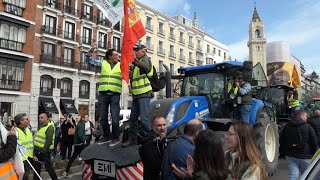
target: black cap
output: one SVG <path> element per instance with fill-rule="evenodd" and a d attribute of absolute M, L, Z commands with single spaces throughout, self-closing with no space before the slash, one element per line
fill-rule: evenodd
<path fill-rule="evenodd" d="M 243 79 L 243 73 L 240 71 L 236 71 L 234 75 L 235 78 Z"/>
<path fill-rule="evenodd" d="M 133 49 L 133 50 L 137 51 L 143 49 L 146 51 L 147 51 L 147 47 L 145 45 L 139 44 L 141 45 L 135 45 Z"/>

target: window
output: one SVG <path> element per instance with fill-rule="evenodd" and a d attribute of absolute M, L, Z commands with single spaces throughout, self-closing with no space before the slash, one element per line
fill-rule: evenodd
<path fill-rule="evenodd" d="M 54 84 L 54 80 L 53 77 L 46 75 L 42 75 L 40 79 L 40 95 L 51 96 L 52 96 Z"/>
<path fill-rule="evenodd" d="M 159 27 L 158 31 L 159 29 L 158 33 L 162 35 L 164 35 L 164 24 L 161 22 L 159 22 L 159 24 L 158 29 Z"/>
<path fill-rule="evenodd" d="M 3 0 L 4 4 L 5 2 L 5 7 L 4 11 L 8 13 L 20 16 L 22 16 L 23 10 L 24 8 L 25 10 L 26 4 L 26 0 L 13 1 L 11 0 Z"/>
<path fill-rule="evenodd" d="M 114 25 L 113 29 L 119 31 L 120 31 L 120 21 Z"/>
<path fill-rule="evenodd" d="M 180 32 L 180 42 L 183 42 L 184 44 L 184 37 L 183 39 L 184 33 L 182 32 Z"/>
<path fill-rule="evenodd" d="M 90 83 L 88 81 L 84 80 L 82 80 L 81 82 L 80 80 L 79 93 L 79 98 L 89 99 L 90 87 Z"/>
<path fill-rule="evenodd" d="M 51 56 L 55 57 L 55 46 L 54 44 L 46 43 L 45 41 L 43 48 L 42 52 L 44 52 L 42 53 L 48 56 L 50 56 L 53 57 Z"/>
<path fill-rule="evenodd" d="M 107 35 L 105 33 L 101 32 L 99 32 L 98 41 L 98 47 L 101 48 L 106 48 Z"/>
<path fill-rule="evenodd" d="M 62 97 L 72 97 L 72 80 L 68 78 L 63 78 L 62 80 L 61 78 L 60 95 Z"/>
<path fill-rule="evenodd" d="M 171 75 L 174 75 L 174 64 L 170 63 L 170 71 Z"/>
<path fill-rule="evenodd" d="M 91 40 L 92 30 L 88 28 L 84 27 L 83 28 L 83 33 L 82 42 L 86 44 L 91 44 Z"/>
<path fill-rule="evenodd" d="M 174 46 L 172 45 L 170 45 L 170 49 L 169 54 L 170 57 L 175 57 Z"/>
<path fill-rule="evenodd" d="M 192 57 L 193 56 L 191 51 L 190 53 L 189 51 L 189 62 L 191 63 L 195 62 L 194 61 Z"/>
<path fill-rule="evenodd" d="M 224 60 L 226 60 L 227 59 L 226 54 L 226 52 L 224 52 Z"/>
<path fill-rule="evenodd" d="M 159 72 L 163 72 L 164 71 L 163 68 L 163 61 L 161 60 L 159 60 Z"/>
<path fill-rule="evenodd" d="M 164 54 L 163 43 L 163 41 L 159 41 L 158 46 L 158 53 Z"/>
<path fill-rule="evenodd" d="M 87 5 L 83 5 L 83 17 L 89 20 L 91 20 L 92 15 L 91 10 L 92 12 L 92 7 Z"/>
<path fill-rule="evenodd" d="M 11 111 L 12 103 L 8 102 L 1 102 L 0 105 L 0 121 L 2 116 L 3 119 L 1 120 L 4 120 L 11 116 Z"/>
<path fill-rule="evenodd" d="M 74 53 L 74 49 L 66 48 L 65 46 L 64 50 L 63 59 L 62 65 L 71 67 L 73 65 Z"/>
<path fill-rule="evenodd" d="M 146 24 L 146 28 L 147 30 L 151 30 L 152 31 L 153 30 L 152 25 L 152 18 L 151 17 L 147 17 Z"/>
<path fill-rule="evenodd" d="M 149 50 L 153 50 L 153 48 L 151 44 L 151 37 L 147 36 L 146 39 L 146 46 Z"/>
<path fill-rule="evenodd" d="M 9 23 L 7 24 L 2 22 L 3 24 L 0 25 L 0 47 L 4 49 L 7 49 L 21 52 L 24 44 L 26 41 L 26 29 L 23 27 L 15 26 Z"/>
<path fill-rule="evenodd" d="M 45 24 L 45 26 L 43 30 L 46 32 L 44 33 L 53 34 L 51 35 L 56 35 L 56 18 L 48 15 L 46 15 Z"/>
<path fill-rule="evenodd" d="M 207 53 L 210 53 L 210 45 L 207 45 Z"/>
<path fill-rule="evenodd" d="M 255 34 L 255 38 L 261 38 L 260 30 L 258 29 L 256 29 Z"/>
<path fill-rule="evenodd" d="M 116 37 L 113 37 L 113 50 L 114 48 L 117 52 L 121 52 L 120 45 L 120 38 Z"/>
<path fill-rule="evenodd" d="M 214 46 L 213 50 L 213 54 L 216 54 L 216 48 Z"/>
<path fill-rule="evenodd" d="M 65 29 L 64 38 L 74 40 L 74 36 L 75 32 L 74 34 L 75 25 L 74 23 L 68 22 L 66 20 L 65 25 Z"/>
<path fill-rule="evenodd" d="M 174 38 L 174 28 L 170 27 L 170 38 Z"/>
<path fill-rule="evenodd" d="M 21 84 L 22 80 L 23 82 L 24 68 L 24 63 L 20 61 L 18 61 L 11 59 L 4 58 L 0 58 L 0 89 L 11 90 L 20 90 Z"/>
<path fill-rule="evenodd" d="M 218 50 L 218 55 L 221 56 L 221 50 Z"/>

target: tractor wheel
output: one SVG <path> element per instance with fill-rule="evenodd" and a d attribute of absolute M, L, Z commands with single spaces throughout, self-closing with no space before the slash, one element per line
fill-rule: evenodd
<path fill-rule="evenodd" d="M 271 121 L 265 109 L 261 109 L 258 115 L 257 114 L 257 119 L 255 124 L 254 127 L 254 131 L 256 138 L 257 144 L 259 148 L 261 153 L 261 157 L 264 164 L 269 175 L 270 176 L 272 176 L 276 171 L 278 166 L 279 148 L 279 137 L 277 124 L 275 121 Z"/>

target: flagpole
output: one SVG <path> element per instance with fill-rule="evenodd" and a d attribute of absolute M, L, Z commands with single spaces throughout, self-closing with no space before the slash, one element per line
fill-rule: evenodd
<path fill-rule="evenodd" d="M 103 33 L 103 37 L 102 35 L 95 43 L 92 43 L 95 44 L 96 43 L 97 45 L 99 41 L 103 38 L 104 38 L 104 36 L 108 33 L 112 31 L 110 30 L 114 27 L 113 26 L 112 24 L 111 26 L 107 31 L 104 35 Z M 91 46 L 89 50 L 88 49 L 87 53 L 94 47 Z"/>

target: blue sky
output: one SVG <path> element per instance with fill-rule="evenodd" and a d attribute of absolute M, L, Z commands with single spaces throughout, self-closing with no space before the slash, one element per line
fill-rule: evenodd
<path fill-rule="evenodd" d="M 256 6 L 260 17 L 264 23 L 267 42 L 280 41 L 287 41 L 290 45 L 292 54 L 302 61 L 308 74 L 314 70 L 320 74 L 320 0 L 256 0 Z M 153 8 L 170 15 L 176 15 L 181 14 L 192 19 L 196 11 L 200 26 L 204 26 L 207 32 L 218 40 L 228 45 L 230 48 L 232 59 L 244 59 L 248 54 L 248 49 L 246 45 L 248 38 L 248 29 L 250 20 L 251 20 L 254 8 L 254 1 L 252 0 L 164 0 L 139 0 L 144 3 Z"/>

